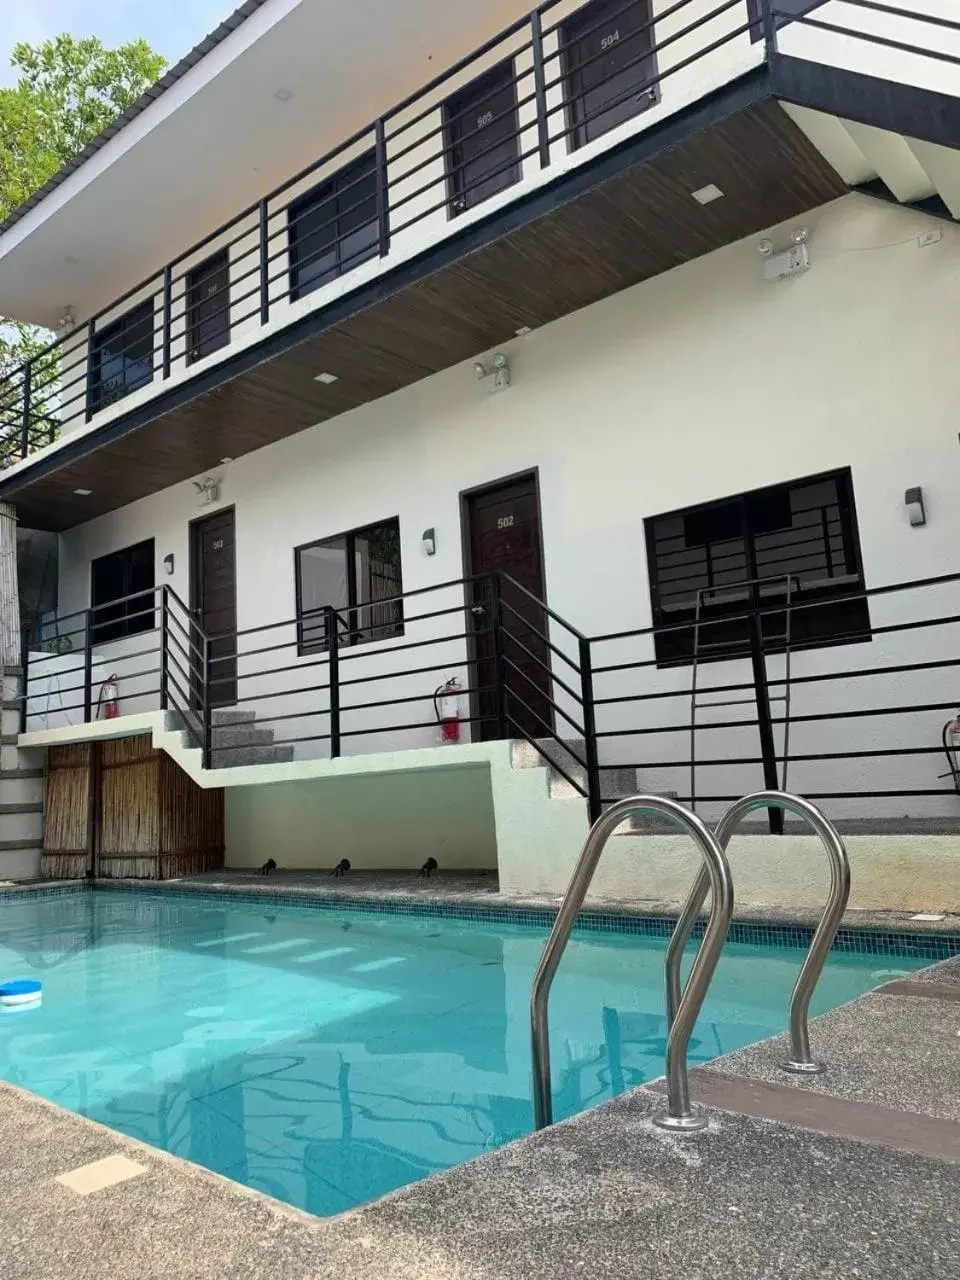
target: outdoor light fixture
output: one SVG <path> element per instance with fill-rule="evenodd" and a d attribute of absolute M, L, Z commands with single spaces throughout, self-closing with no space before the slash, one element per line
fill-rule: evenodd
<path fill-rule="evenodd" d="M 904 500 L 909 522 L 912 527 L 920 527 L 925 525 L 926 519 L 922 490 L 920 486 L 906 489 L 904 496 Z"/>
<path fill-rule="evenodd" d="M 220 498 L 220 480 L 212 476 L 207 476 L 201 481 L 193 481 L 193 485 L 199 497 L 200 506 L 207 506 L 215 504 Z"/>
<path fill-rule="evenodd" d="M 503 352 L 497 352 L 492 358 L 490 368 L 480 361 L 474 362 L 473 368 L 475 376 L 478 381 L 491 380 L 491 392 L 500 392 L 510 385 L 510 365 L 508 357 Z"/>
<path fill-rule="evenodd" d="M 175 564 L 175 558 L 173 553 L 169 553 L 163 559 L 163 563 L 166 573 L 171 576 L 174 574 Z"/>
<path fill-rule="evenodd" d="M 809 237 L 808 229 L 804 226 L 800 226 L 791 231 L 791 240 L 794 245 L 800 245 L 806 243 Z"/>
<path fill-rule="evenodd" d="M 757 247 L 760 254 L 765 257 L 772 255 L 774 248 L 773 242 L 768 237 L 760 240 Z"/>
<path fill-rule="evenodd" d="M 435 528 L 431 527 L 424 530 L 421 541 L 421 546 L 425 556 L 430 557 L 436 554 L 436 535 Z"/>

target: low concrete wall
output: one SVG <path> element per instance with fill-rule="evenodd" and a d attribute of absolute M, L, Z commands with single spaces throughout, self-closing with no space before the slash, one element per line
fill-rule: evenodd
<path fill-rule="evenodd" d="M 849 835 L 845 839 L 851 865 L 852 886 L 849 906 L 861 909 L 910 911 L 917 910 L 960 911 L 960 835 Z M 728 850 L 738 905 L 816 908 L 824 904 L 829 876 L 824 850 L 815 837 L 802 835 L 750 835 L 734 837 Z M 675 903 L 685 899 L 696 870 L 697 856 L 686 837 L 669 835 L 617 836 L 612 837 L 598 867 L 592 897 L 606 899 L 641 899 Z M 564 890 L 578 852 L 575 840 L 547 849 L 530 845 L 530 856 L 507 867 L 501 857 L 501 888 L 512 894 L 558 895 Z"/>
<path fill-rule="evenodd" d="M 345 856 L 356 869 L 418 868 L 432 855 L 443 869 L 496 870 L 497 848 L 489 765 L 484 762 L 475 766 L 359 775 L 226 789 L 226 865 L 231 868 L 257 867 L 272 856 L 282 868 L 332 867 Z"/>

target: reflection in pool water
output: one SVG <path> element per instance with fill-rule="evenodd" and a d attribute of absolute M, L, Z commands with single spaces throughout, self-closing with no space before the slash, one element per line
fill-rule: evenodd
<path fill-rule="evenodd" d="M 333 1214 L 500 1145 L 532 1129 L 528 1005 L 531 980 L 546 934 L 539 928 L 436 918 L 323 912 L 309 908 L 123 891 L 28 899 L 0 904 L 0 978 L 36 976 L 44 980 L 44 1005 L 34 1013 L 0 1018 L 0 1076 L 94 1119 L 315 1213 Z M 663 940 L 635 936 L 575 935 L 555 981 L 550 1006 L 556 1118 L 563 1118 L 663 1073 L 666 1027 L 663 1012 Z M 802 951 L 730 944 L 726 950 L 691 1044 L 692 1064 L 784 1030 L 789 994 L 801 963 Z M 820 1013 L 876 985 L 877 956 L 832 956 L 812 1010 Z M 908 971 L 929 962 L 896 958 L 897 970 Z"/>

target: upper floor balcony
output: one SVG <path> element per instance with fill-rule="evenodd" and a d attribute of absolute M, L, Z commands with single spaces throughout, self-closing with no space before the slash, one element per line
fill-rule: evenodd
<path fill-rule="evenodd" d="M 615 291 L 842 194 L 848 188 L 835 157 L 809 140 L 777 106 L 777 98 L 803 102 L 794 76 L 778 91 L 774 70 L 806 62 L 956 100 L 960 95 L 960 19 L 949 0 L 589 0 L 545 0 L 432 80 L 107 302 L 0 383 L 0 496 L 17 501 L 28 524 L 65 528 L 444 369 Z M 0 309 L 39 318 L 30 300 L 31 237 L 8 248 L 0 237 Z M 177 189 L 187 226 L 190 192 Z"/>

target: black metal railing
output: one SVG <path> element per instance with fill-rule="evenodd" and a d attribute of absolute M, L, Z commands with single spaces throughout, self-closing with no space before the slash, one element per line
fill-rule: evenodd
<path fill-rule="evenodd" d="M 517 738 L 531 743 L 581 795 L 590 796 L 590 777 L 598 785 L 590 711 L 589 675 L 581 660 L 587 640 L 512 579 L 489 573 L 380 599 L 346 611 L 329 607 L 227 633 L 209 634 L 173 590 L 166 586 L 46 620 L 24 643 L 25 689 L 22 706 L 22 731 L 63 727 L 159 710 L 171 714 L 173 726 L 186 731 L 207 769 L 268 761 L 249 749 L 263 747 L 274 760 L 317 758 L 435 745 L 443 739 L 439 701 L 441 690 L 456 677 L 457 724 L 452 741 Z"/>
<path fill-rule="evenodd" d="M 792 646 L 792 667 L 787 665 L 781 629 L 763 629 L 762 621 L 784 617 L 785 603 L 746 606 L 734 620 L 748 625 L 752 643 L 745 649 L 739 638 L 709 655 L 710 684 L 700 684 L 696 731 L 692 736 L 690 662 L 664 664 L 656 649 L 665 632 L 689 627 L 689 623 L 613 633 L 593 638 L 596 723 L 602 776 L 635 771 L 639 790 L 663 791 L 705 810 L 722 809 L 746 790 L 783 783 L 789 766 L 792 789 L 818 802 L 835 802 L 851 817 L 901 816 L 922 797 L 926 816 L 960 816 L 953 778 L 942 769 L 942 725 L 960 705 L 960 685 L 953 670 L 960 665 L 960 575 L 941 576 L 857 591 L 827 601 L 804 598 L 802 580 L 789 607 L 795 616 L 855 601 L 868 607 L 868 623 L 823 639 L 796 639 Z M 604 804 L 617 798 L 605 785 L 600 796 Z M 720 782 L 695 785 L 697 775 Z"/>
<path fill-rule="evenodd" d="M 590 27 L 551 17 L 560 0 L 546 0 L 528 16 L 512 24 L 396 106 L 213 231 L 28 361 L 0 377 L 0 469 L 52 443 L 63 429 L 79 425 L 139 389 L 163 383 L 282 313 L 292 320 L 291 304 L 371 261 L 419 251 L 406 234 L 434 217 L 436 240 L 459 229 L 463 216 L 535 173 L 544 173 L 614 127 L 658 104 L 669 114 L 706 91 L 701 67 L 693 89 L 674 79 L 691 67 L 740 43 L 762 42 L 762 55 L 771 58 L 784 27 L 813 28 L 870 46 L 881 46 L 943 64 L 960 64 L 960 55 L 941 48 L 944 32 L 960 32 L 960 21 L 871 0 L 845 0 L 838 16 L 832 3 L 801 6 L 794 0 L 678 0 L 653 12 L 650 0 L 629 0 Z M 609 22 L 639 12 L 643 18 L 617 44 L 626 51 L 608 74 L 584 84 L 583 74 L 610 56 L 609 44 L 591 51 L 589 41 Z M 506 64 L 507 79 L 451 111 L 470 87 Z M 740 73 L 741 61 L 718 68 L 718 85 Z M 890 31 L 872 31 L 868 19 L 881 17 Z M 929 29 L 929 45 L 915 43 Z"/>
<path fill-rule="evenodd" d="M 799 636 L 788 666 L 781 636 L 762 621 L 785 608 L 759 598 L 743 611 L 757 650 L 745 651 L 739 641 L 712 653 L 700 670 L 696 724 L 691 720 L 691 665 L 658 659 L 662 626 L 587 636 L 505 574 L 484 574 L 410 592 L 345 612 L 331 607 L 220 635 L 208 635 L 172 589 L 166 586 L 45 622 L 27 645 L 23 728 L 31 730 L 162 709 L 200 751 L 205 769 L 248 763 L 244 747 L 269 739 L 268 755 L 300 760 L 428 747 L 450 740 L 441 727 L 437 695 L 456 676 L 457 731 L 452 740 L 510 739 L 527 745 L 588 804 L 591 816 L 629 792 L 666 793 L 711 815 L 748 790 L 786 782 L 819 803 L 830 802 L 846 816 L 960 816 L 955 758 L 944 761 L 943 723 L 954 719 L 960 700 L 960 573 L 850 592 L 867 609 L 868 629 L 835 633 L 829 646 Z M 795 613 L 825 608 L 821 599 L 805 599 L 801 578 L 788 606 Z M 403 621 L 385 633 L 383 608 L 395 606 Z"/>
<path fill-rule="evenodd" d="M 214 230 L 23 365 L 0 378 L 0 469 L 50 443 L 63 428 L 76 427 L 137 390 L 160 383 L 231 344 L 238 335 L 264 324 L 313 291 L 375 259 L 418 249 L 404 240 L 427 219 L 436 218 L 435 240 L 457 230 L 464 215 L 529 175 L 528 163 L 541 173 L 624 120 L 669 97 L 671 78 L 739 41 L 748 41 L 752 26 L 748 0 L 678 0 L 652 15 L 649 0 L 625 0 L 617 11 L 571 35 L 567 19 L 550 21 L 559 0 L 546 0 L 528 16 L 518 20 L 364 128 Z M 610 54 L 607 46 L 583 55 L 584 45 L 603 25 L 639 11 L 646 18 L 622 40 L 626 52 L 609 76 L 591 78 L 588 92 L 582 77 Z M 452 112 L 449 105 L 485 73 L 505 63 L 510 65 L 506 101 L 499 89 Z M 673 110 L 684 106 L 692 90 L 680 89 Z M 211 255 L 220 254 L 222 267 L 211 266 Z"/>

